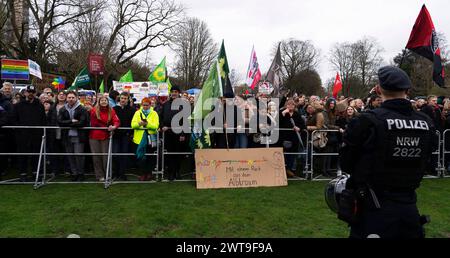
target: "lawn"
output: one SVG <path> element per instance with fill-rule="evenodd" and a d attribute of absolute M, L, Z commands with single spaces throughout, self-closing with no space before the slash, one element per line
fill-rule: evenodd
<path fill-rule="evenodd" d="M 245 189 L 207 190 L 196 190 L 194 182 L 182 182 L 143 184 L 117 184 L 106 190 L 100 184 L 49 185 L 34 191 L 31 186 L 15 185 L 0 185 L 0 237 L 65 237 L 73 232 L 83 237 L 256 237 L 283 238 L 287 237 L 328 238 L 347 238 L 348 230 L 345 224 L 337 219 L 325 204 L 323 193 L 325 182 L 289 181 L 289 187 Z M 419 192 L 419 208 L 422 213 L 431 215 L 432 223 L 427 226 L 427 237 L 450 237 L 450 179 L 424 180 Z"/>

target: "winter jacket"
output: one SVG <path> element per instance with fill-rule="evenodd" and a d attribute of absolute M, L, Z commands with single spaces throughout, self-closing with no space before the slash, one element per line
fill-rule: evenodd
<path fill-rule="evenodd" d="M 128 105 L 123 108 L 119 105 L 118 105 L 113 108 L 116 113 L 116 114 L 120 121 L 120 127 L 130 128 L 131 126 L 132 119 L 136 110 Z M 114 137 L 119 137 L 126 134 L 127 135 L 131 135 L 133 131 L 127 130 L 116 130 L 114 133 Z"/>
<path fill-rule="evenodd" d="M 135 128 L 134 133 L 133 141 L 136 145 L 140 143 L 144 134 L 144 130 L 136 130 L 138 129 L 148 129 L 147 131 L 149 135 L 154 134 L 156 134 L 159 127 L 159 117 L 157 113 L 151 107 L 148 117 L 145 117 L 144 113 L 142 112 L 142 108 L 135 112 L 131 124 L 131 126 L 134 130 Z M 139 125 L 139 122 L 143 120 L 143 119 L 147 120 L 148 124 L 145 128 L 144 127 Z"/>
<path fill-rule="evenodd" d="M 120 125 L 120 123 L 119 118 L 118 118 L 114 109 L 111 109 L 111 118 L 109 122 L 108 119 L 108 107 L 104 107 L 106 108 L 100 108 L 100 119 L 97 118 L 96 109 L 96 108 L 91 109 L 90 118 L 91 127 L 108 127 L 111 125 L 115 126 L 117 129 Z M 91 130 L 89 134 L 89 138 L 91 139 L 100 140 L 105 140 L 109 138 L 109 134 L 108 130 Z"/>
<path fill-rule="evenodd" d="M 72 122 L 72 119 L 70 117 L 69 112 L 66 107 L 62 107 L 59 112 L 57 120 L 59 126 L 63 127 L 67 127 L 80 128 L 89 126 L 89 115 L 85 108 L 81 104 L 74 110 L 74 119 L 79 120 L 76 122 Z M 88 139 L 88 134 L 87 130 L 82 130 L 78 130 L 78 136 L 81 142 L 86 143 Z M 65 129 L 66 130 L 62 130 L 62 138 L 67 140 L 68 138 L 69 130 Z"/>

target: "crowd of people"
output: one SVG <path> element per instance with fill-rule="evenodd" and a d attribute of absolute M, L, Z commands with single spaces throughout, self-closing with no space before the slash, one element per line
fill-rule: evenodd
<path fill-rule="evenodd" d="M 49 155 L 47 162 L 51 174 L 56 175 L 69 171 L 73 181 L 84 181 L 90 163 L 98 181 L 105 181 L 107 165 L 107 157 L 109 138 L 112 134 L 113 140 L 112 153 L 117 154 L 134 153 L 135 156 L 120 155 L 114 156 L 113 176 L 120 180 L 127 180 L 126 171 L 132 167 L 137 167 L 142 173 L 138 180 L 152 180 L 152 171 L 160 171 L 161 162 L 157 162 L 155 153 L 164 133 L 164 147 L 168 153 L 180 153 L 191 152 L 190 139 L 191 135 L 187 133 L 175 133 L 171 128 L 172 119 L 183 109 L 172 110 L 172 104 L 175 99 L 183 100 L 193 108 L 194 104 L 194 97 L 173 86 L 168 97 L 149 97 L 136 104 L 132 95 L 126 92 L 111 91 L 107 94 L 79 94 L 74 91 L 62 91 L 56 92 L 51 88 L 46 88 L 40 93 L 32 84 L 22 92 L 14 92 L 13 84 L 6 81 L 0 91 L 0 126 L 53 126 L 62 128 L 46 130 L 47 153 L 69 153 L 74 155 Z M 382 99 L 372 90 L 367 97 L 362 99 L 311 96 L 286 93 L 277 104 L 270 100 L 265 108 L 259 108 L 258 99 L 269 97 L 263 95 L 253 96 L 240 95 L 223 97 L 233 98 L 232 102 L 223 101 L 224 113 L 226 109 L 238 107 L 246 112 L 234 112 L 234 121 L 240 120 L 236 117 L 242 114 L 243 128 L 227 128 L 227 121 L 232 119 L 225 116 L 223 126 L 227 134 L 218 132 L 211 135 L 211 148 L 253 148 L 271 146 L 278 146 L 284 148 L 285 154 L 286 169 L 288 177 L 301 176 L 304 170 L 306 156 L 294 153 L 305 153 L 307 134 L 317 130 L 329 129 L 335 131 L 326 133 L 326 142 L 321 141 L 313 137 L 313 144 L 318 152 L 337 152 L 342 140 L 342 135 L 350 120 L 363 112 L 381 107 Z M 11 129 L 1 128 L 0 133 L 0 153 L 40 153 L 43 129 Z M 443 97 L 430 96 L 411 100 L 411 104 L 416 110 L 426 113 L 434 122 L 437 130 L 442 131 L 450 128 L 450 99 Z M 22 181 L 29 181 L 30 171 L 37 167 L 38 155 L 2 156 L 0 158 L 0 172 L 4 175 L 9 168 L 16 167 Z M 267 134 L 259 128 L 256 132 L 249 130 L 248 125 L 254 115 L 267 117 L 267 125 L 280 128 L 280 136 L 278 141 L 268 143 L 263 140 Z M 166 155 L 164 171 L 168 180 L 180 179 L 181 160 L 188 157 L 190 169 L 194 171 L 194 157 L 179 155 Z M 331 156 L 325 156 L 316 160 L 316 170 L 327 176 L 340 169 L 338 159 Z M 94 127 L 90 131 L 83 127 Z M 429 168 L 432 174 L 434 168 Z M 90 156 L 83 155 L 91 152 Z M 133 128 L 128 130 L 122 128 Z"/>

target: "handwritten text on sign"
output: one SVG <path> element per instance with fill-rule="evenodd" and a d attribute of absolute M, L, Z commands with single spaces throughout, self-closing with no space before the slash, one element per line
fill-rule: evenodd
<path fill-rule="evenodd" d="M 230 149 L 232 150 L 219 149 L 195 150 L 196 173 L 197 189 L 222 188 L 236 188 L 253 187 L 276 186 L 286 186 L 287 182 L 283 152 L 282 148 L 257 148 L 253 149 Z"/>

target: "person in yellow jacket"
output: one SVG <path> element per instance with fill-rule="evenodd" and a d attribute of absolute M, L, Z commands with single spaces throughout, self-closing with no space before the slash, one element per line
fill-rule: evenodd
<path fill-rule="evenodd" d="M 151 100 L 148 98 L 144 98 L 141 103 L 141 108 L 135 112 L 130 126 L 134 129 L 134 133 L 133 142 L 137 145 L 137 149 L 136 153 L 139 167 L 145 172 L 140 178 L 141 181 L 146 181 L 151 179 L 151 171 L 155 168 L 156 162 L 156 156 L 145 156 L 145 153 L 152 153 L 156 151 L 157 137 L 157 131 L 159 127 L 159 117 L 157 113 L 151 107 Z M 150 167 L 150 172 L 146 172 L 149 170 Z"/>

